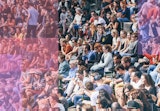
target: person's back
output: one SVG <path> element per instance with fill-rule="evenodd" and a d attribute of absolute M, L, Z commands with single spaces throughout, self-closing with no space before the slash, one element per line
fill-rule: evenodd
<path fill-rule="evenodd" d="M 30 17 L 28 23 L 30 25 L 37 25 L 39 13 L 38 12 L 35 8 L 31 6 L 28 10 L 28 12 L 30 15 Z"/>

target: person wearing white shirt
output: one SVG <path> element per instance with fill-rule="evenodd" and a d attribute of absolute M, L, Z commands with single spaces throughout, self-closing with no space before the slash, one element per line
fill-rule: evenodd
<path fill-rule="evenodd" d="M 97 12 L 96 14 L 95 12 L 93 16 L 94 16 L 94 25 L 97 26 L 98 24 L 102 24 L 103 26 L 107 23 L 106 22 L 102 17 L 98 16 Z"/>
<path fill-rule="evenodd" d="M 77 8 L 76 10 L 76 14 L 72 23 L 71 23 L 67 32 L 70 32 L 73 27 L 75 28 L 73 29 L 78 29 L 80 26 L 82 22 L 81 20 L 82 18 L 82 12 L 80 8 Z"/>
<path fill-rule="evenodd" d="M 131 76 L 131 81 L 130 84 L 134 87 L 132 88 L 139 89 L 141 87 L 142 83 L 141 78 L 140 80 L 141 76 L 141 73 L 138 71 L 134 72 L 132 72 L 130 78 Z"/>

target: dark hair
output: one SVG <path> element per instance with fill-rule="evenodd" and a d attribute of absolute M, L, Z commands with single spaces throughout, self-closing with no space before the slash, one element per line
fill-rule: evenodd
<path fill-rule="evenodd" d="M 61 60 L 65 60 L 65 55 L 61 54 L 59 56 Z"/>
<path fill-rule="evenodd" d="M 59 94 L 62 95 L 63 95 L 64 90 L 63 92 L 63 90 L 59 88 L 58 91 Z"/>
<path fill-rule="evenodd" d="M 86 47 L 89 52 L 90 50 L 90 45 L 89 44 L 85 44 L 85 48 Z"/>
<path fill-rule="evenodd" d="M 126 56 L 122 58 L 122 62 L 123 60 L 126 64 L 127 62 L 131 63 L 131 57 L 128 57 Z"/>
<path fill-rule="evenodd" d="M 102 46 L 106 48 L 105 49 L 109 50 L 107 51 L 110 52 L 112 51 L 112 49 L 111 45 L 106 45 Z"/>
<path fill-rule="evenodd" d="M 109 104 L 107 100 L 104 96 L 102 97 L 98 97 L 99 101 L 99 105 L 100 104 L 102 108 L 108 108 L 110 106 L 110 102 Z"/>
<path fill-rule="evenodd" d="M 87 90 L 93 90 L 94 89 L 93 84 L 92 82 L 87 82 L 85 85 Z"/>
<path fill-rule="evenodd" d="M 116 57 L 118 58 L 116 59 L 122 59 L 122 56 L 120 54 L 117 54 L 113 56 Z"/>
<path fill-rule="evenodd" d="M 137 70 L 135 66 L 130 66 L 129 69 L 130 69 L 134 72 L 138 71 Z"/>
<path fill-rule="evenodd" d="M 112 102 L 111 97 L 108 92 L 103 89 L 100 89 L 99 92 L 99 96 L 103 97 L 101 96 L 103 96 L 107 98 L 110 102 Z"/>
<path fill-rule="evenodd" d="M 142 75 L 140 71 L 136 71 L 135 73 L 134 71 L 135 76 L 139 78 L 141 78 L 141 74 Z"/>
<path fill-rule="evenodd" d="M 120 64 L 116 66 L 115 70 L 117 71 L 121 69 L 121 70 L 125 70 L 124 66 L 121 64 Z"/>
<path fill-rule="evenodd" d="M 83 75 L 83 70 L 77 70 L 76 74 L 77 73 L 81 75 Z"/>
<path fill-rule="evenodd" d="M 95 16 L 99 16 L 98 15 L 95 11 L 93 15 L 95 18 Z"/>
<path fill-rule="evenodd" d="M 150 74 L 143 74 L 142 77 L 143 75 L 145 79 L 147 83 L 147 84 L 153 87 L 155 87 L 155 85 L 153 84 L 155 84 Z"/>

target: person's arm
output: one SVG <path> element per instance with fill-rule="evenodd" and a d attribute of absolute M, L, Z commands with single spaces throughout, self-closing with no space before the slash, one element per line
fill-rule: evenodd
<path fill-rule="evenodd" d="M 29 20 L 31 16 L 30 12 L 28 11 L 27 23 L 28 25 L 29 21 Z"/>
<path fill-rule="evenodd" d="M 115 83 L 116 84 L 117 84 L 123 81 L 122 78 L 119 78 L 114 81 Z"/>
<path fill-rule="evenodd" d="M 112 59 L 110 55 L 106 56 L 104 58 L 104 63 L 102 63 L 102 62 L 97 65 L 97 67 L 104 68 L 110 61 Z"/>
<path fill-rule="evenodd" d="M 120 39 L 119 41 L 118 39 L 117 44 L 113 49 L 114 50 L 118 50 L 118 49 L 120 46 Z"/>
<path fill-rule="evenodd" d="M 120 49 L 120 52 L 124 52 L 125 50 L 129 50 L 127 49 L 128 47 L 128 42 L 130 41 L 126 40 L 125 39 L 124 47 L 121 51 Z"/>
<path fill-rule="evenodd" d="M 112 24 L 113 29 L 117 29 L 119 24 L 118 22 L 114 22 L 116 23 Z"/>

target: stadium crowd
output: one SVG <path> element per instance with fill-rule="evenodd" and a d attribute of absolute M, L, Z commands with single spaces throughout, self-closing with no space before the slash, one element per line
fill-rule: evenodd
<path fill-rule="evenodd" d="M 105 111 L 130 110 L 135 109 L 138 111 L 155 111 L 159 109 L 160 105 L 160 38 L 159 34 L 160 22 L 160 1 L 158 0 L 72 0 L 0 0 L 0 24 L 1 22 L 0 31 L 0 111 L 65 111 L 73 109 L 77 111 Z"/>

